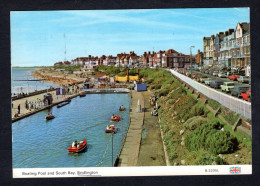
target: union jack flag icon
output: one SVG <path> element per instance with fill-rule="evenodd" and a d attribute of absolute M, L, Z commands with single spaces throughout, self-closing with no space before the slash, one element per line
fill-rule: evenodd
<path fill-rule="evenodd" d="M 230 167 L 230 173 L 234 174 L 238 174 L 241 173 L 241 167 Z"/>

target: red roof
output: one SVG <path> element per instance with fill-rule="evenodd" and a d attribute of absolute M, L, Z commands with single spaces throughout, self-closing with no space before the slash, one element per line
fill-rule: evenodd
<path fill-rule="evenodd" d="M 94 78 L 99 78 L 107 75 L 103 73 L 101 73 L 99 74 L 94 75 Z"/>

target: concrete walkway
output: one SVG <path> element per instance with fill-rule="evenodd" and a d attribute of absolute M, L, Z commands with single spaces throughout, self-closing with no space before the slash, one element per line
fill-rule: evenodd
<path fill-rule="evenodd" d="M 137 164 L 139 153 L 141 141 L 143 124 L 144 116 L 144 112 L 138 113 L 136 111 L 138 101 L 138 99 L 141 105 L 141 108 L 144 108 L 144 98 L 141 92 L 136 92 L 134 89 L 132 92 L 131 90 L 132 100 L 130 118 L 131 121 L 123 148 L 120 155 L 119 160 L 118 166 L 137 166 Z"/>
<path fill-rule="evenodd" d="M 15 121 L 25 117 L 33 114 L 40 111 L 50 107 L 57 104 L 61 102 L 66 98 L 70 97 L 74 97 L 78 95 L 78 93 L 76 93 L 72 95 L 60 95 L 56 96 L 56 91 L 52 91 L 47 93 L 51 93 L 53 98 L 53 104 L 52 104 L 49 106 L 43 106 L 37 109 L 31 109 L 31 111 L 26 109 L 25 106 L 25 101 L 32 102 L 37 101 L 37 99 L 39 99 L 43 100 L 44 96 L 47 92 L 45 93 L 40 94 L 24 98 L 13 101 L 12 100 L 13 105 L 12 112 L 12 121 Z M 14 116 L 18 111 L 18 106 L 20 103 L 20 113 L 18 117 L 16 119 Z"/>

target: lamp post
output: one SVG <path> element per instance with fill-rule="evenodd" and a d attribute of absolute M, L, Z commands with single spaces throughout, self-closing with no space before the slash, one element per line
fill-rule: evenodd
<path fill-rule="evenodd" d="M 114 167 L 113 160 L 113 133 L 114 135 L 113 131 L 111 134 L 112 142 L 112 167 Z"/>
<path fill-rule="evenodd" d="M 195 48 L 195 46 L 190 46 L 190 71 L 192 77 L 192 48 Z"/>

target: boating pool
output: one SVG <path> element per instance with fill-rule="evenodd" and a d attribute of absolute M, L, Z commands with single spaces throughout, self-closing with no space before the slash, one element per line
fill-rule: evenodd
<path fill-rule="evenodd" d="M 13 123 L 12 126 L 12 133 L 13 141 L 12 145 L 13 151 L 13 168 L 32 168 L 77 167 L 112 167 L 112 141 L 111 134 L 104 133 L 106 126 L 110 124 L 115 124 L 119 128 L 117 133 L 113 135 L 113 160 L 114 162 L 121 149 L 122 143 L 122 124 L 123 126 L 123 134 L 125 138 L 129 123 L 130 94 L 87 94 L 87 97 L 79 97 L 72 99 L 71 103 L 61 108 L 54 107 L 50 110 L 56 117 L 52 120 L 48 121 L 44 120 L 48 110 L 43 111 Z M 67 148 L 71 145 L 74 140 L 79 141 L 86 138 L 88 142 L 88 148 L 86 152 L 78 153 L 71 153 L 67 152 Z M 117 114 L 122 115 L 123 120 L 119 122 L 110 122 L 110 118 L 112 114 Z M 124 105 L 128 110 L 119 113 L 118 109 L 120 105 Z"/>

